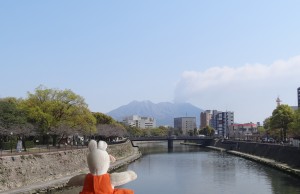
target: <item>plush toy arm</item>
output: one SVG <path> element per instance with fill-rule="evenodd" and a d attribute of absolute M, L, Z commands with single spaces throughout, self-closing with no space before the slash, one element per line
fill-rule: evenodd
<path fill-rule="evenodd" d="M 136 179 L 137 177 L 136 173 L 132 171 L 124 171 L 126 172 L 114 173 L 110 174 L 110 177 L 112 186 L 119 186 L 127 183 L 131 181 Z"/>
<path fill-rule="evenodd" d="M 117 160 L 116 159 L 114 156 L 110 155 L 109 154 L 110 160 L 110 162 L 113 163 Z"/>
<path fill-rule="evenodd" d="M 82 174 L 75 176 L 70 179 L 67 184 L 67 186 L 82 186 L 84 185 L 84 181 L 86 176 L 86 174 Z"/>

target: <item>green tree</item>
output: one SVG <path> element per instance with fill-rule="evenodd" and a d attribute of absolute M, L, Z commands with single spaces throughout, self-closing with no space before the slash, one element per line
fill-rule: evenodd
<path fill-rule="evenodd" d="M 262 126 L 259 126 L 257 129 L 260 135 L 261 134 L 265 134 L 266 133 L 266 129 Z"/>
<path fill-rule="evenodd" d="M 3 98 L 5 99 L 0 99 L 0 124 L 3 129 L 3 130 L 0 131 L 1 134 L 8 134 L 11 132 L 18 133 L 20 132 L 15 130 L 14 128 L 17 126 L 25 125 L 27 123 L 26 116 L 25 112 L 18 108 L 18 100 L 14 98 Z"/>
<path fill-rule="evenodd" d="M 293 122 L 290 123 L 289 127 L 290 127 L 292 131 L 291 132 L 293 136 L 295 136 L 299 137 L 300 135 L 300 110 L 299 108 L 296 112 L 295 110 L 294 119 L 293 117 Z"/>
<path fill-rule="evenodd" d="M 126 135 L 124 134 L 127 134 L 126 128 L 120 123 L 119 123 L 112 118 L 112 117 L 102 113 L 98 112 L 94 112 L 93 115 L 95 117 L 96 121 L 97 135 L 99 135 L 103 137 L 104 138 L 109 138 L 122 137 Z"/>
<path fill-rule="evenodd" d="M 151 135 L 151 129 L 147 128 L 148 129 L 143 129 L 133 126 L 128 126 L 123 124 L 123 126 L 124 126 L 126 130 L 126 134 L 131 137 L 142 137 Z"/>
<path fill-rule="evenodd" d="M 161 126 L 157 128 L 153 128 L 149 129 L 150 131 L 150 135 L 153 136 L 167 136 L 168 134 L 168 130 L 169 132 L 168 128 Z"/>
<path fill-rule="evenodd" d="M 47 134 L 51 134 L 54 140 L 53 143 L 55 145 L 57 137 L 63 138 L 70 134 L 79 133 L 84 133 L 86 134 L 92 131 L 94 132 L 96 128 L 95 127 L 96 119 L 89 110 L 87 105 L 82 97 L 76 94 L 70 90 L 65 90 L 49 89 L 42 86 L 39 86 L 34 93 L 28 93 L 28 98 L 24 100 L 22 104 L 22 108 L 27 111 L 28 117 L 30 120 L 36 124 L 39 134 L 43 135 Z"/>
<path fill-rule="evenodd" d="M 202 134 L 208 136 L 213 136 L 215 134 L 215 130 L 211 127 L 209 126 L 207 126 L 203 128 L 199 131 L 199 134 Z"/>
<path fill-rule="evenodd" d="M 271 117 L 269 117 L 265 119 L 263 123 L 263 126 L 265 130 L 269 130 L 270 128 Z"/>
<path fill-rule="evenodd" d="M 3 98 L 5 99 L 0 99 L 0 136 L 1 143 L 5 139 L 11 135 L 16 136 L 20 139 L 22 140 L 23 145 L 25 152 L 26 150 L 26 146 L 25 144 L 26 138 L 34 133 L 33 126 L 33 125 L 28 122 L 27 119 L 26 112 L 19 107 L 19 105 L 21 101 L 21 99 L 11 98 Z"/>
<path fill-rule="evenodd" d="M 280 135 L 281 139 L 281 140 L 286 141 L 287 133 L 289 124 L 293 121 L 294 115 L 294 110 L 290 107 L 287 105 L 279 105 L 272 113 L 272 115 L 270 119 L 270 127 L 272 130 L 276 129 L 280 129 L 281 131 Z"/>
<path fill-rule="evenodd" d="M 93 115 L 96 119 L 96 124 L 115 124 L 116 122 L 113 118 L 105 114 L 97 112 L 94 112 Z"/>
<path fill-rule="evenodd" d="M 161 126 L 159 126 L 159 128 L 161 131 L 161 136 L 168 136 L 168 135 L 170 131 L 171 130 L 167 127 Z"/>
<path fill-rule="evenodd" d="M 267 134 L 268 138 L 269 136 L 274 138 L 276 141 L 282 141 L 283 139 L 282 140 L 283 136 L 283 130 L 279 128 L 276 128 L 268 130 L 266 134 Z"/>

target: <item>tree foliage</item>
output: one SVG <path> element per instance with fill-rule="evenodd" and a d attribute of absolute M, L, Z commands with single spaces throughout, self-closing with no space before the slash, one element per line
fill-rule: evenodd
<path fill-rule="evenodd" d="M 87 133 L 89 131 L 95 131 L 95 125 L 96 121 L 95 119 L 89 110 L 84 100 L 81 96 L 77 95 L 70 90 L 63 90 L 49 89 L 42 86 L 36 88 L 35 93 L 28 93 L 28 98 L 24 100 L 22 104 L 22 108 L 27 111 L 27 115 L 31 122 L 35 123 L 37 127 L 40 134 L 46 134 L 50 133 L 56 135 L 66 135 L 77 132 L 83 133 Z"/>
<path fill-rule="evenodd" d="M 293 118 L 293 122 L 291 122 L 289 126 L 291 130 L 291 133 L 293 136 L 300 137 L 300 109 L 297 110 L 297 112 L 296 110 Z"/>
<path fill-rule="evenodd" d="M 105 114 L 97 112 L 94 113 L 92 113 L 93 115 L 96 119 L 96 122 L 97 126 L 99 124 L 113 124 L 117 122 L 111 117 Z"/>
<path fill-rule="evenodd" d="M 0 134 L 5 135 L 11 134 L 22 135 L 27 135 L 33 132 L 33 127 L 29 122 L 28 124 L 27 119 L 25 111 L 20 108 L 19 104 L 21 100 L 18 100 L 14 98 L 3 98 L 5 99 L 0 99 Z"/>
<path fill-rule="evenodd" d="M 199 134 L 202 134 L 208 136 L 213 136 L 215 134 L 215 130 L 211 127 L 209 126 L 207 126 L 203 128 L 199 131 Z"/>
<path fill-rule="evenodd" d="M 94 135 L 99 135 L 105 138 L 117 137 L 121 137 L 125 136 L 127 132 L 125 127 L 121 124 L 116 121 L 111 117 L 105 114 L 98 112 L 94 112 L 93 115 L 95 117 L 96 121 L 97 134 Z"/>
<path fill-rule="evenodd" d="M 161 126 L 157 128 L 153 128 L 149 129 L 150 135 L 153 136 L 167 136 L 169 131 L 169 129 L 165 127 Z"/>
<path fill-rule="evenodd" d="M 273 128 L 275 129 L 268 130 L 266 134 L 266 135 L 271 137 L 278 141 L 282 141 L 283 135 L 283 130 L 279 128 Z"/>
<path fill-rule="evenodd" d="M 142 131 L 143 130 L 137 127 L 135 127 L 127 126 L 126 128 L 129 136 L 136 137 L 144 136 L 146 134 Z"/>
<path fill-rule="evenodd" d="M 289 124 L 293 121 L 294 115 L 294 110 L 290 107 L 287 105 L 279 105 L 273 112 L 271 117 L 270 118 L 270 127 L 272 130 L 275 129 L 282 129 L 281 139 L 285 141 L 287 136 L 287 132 Z"/>
<path fill-rule="evenodd" d="M 271 117 L 269 117 L 265 119 L 263 123 L 263 126 L 265 130 L 269 130 L 270 128 Z"/>
<path fill-rule="evenodd" d="M 257 127 L 257 132 L 258 130 L 259 134 L 265 134 L 266 133 L 266 129 L 262 126 L 258 126 L 260 127 Z"/>

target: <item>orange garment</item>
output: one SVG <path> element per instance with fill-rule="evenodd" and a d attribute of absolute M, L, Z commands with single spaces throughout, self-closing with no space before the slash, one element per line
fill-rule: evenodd
<path fill-rule="evenodd" d="M 110 175 L 107 173 L 99 176 L 90 174 L 87 174 L 85 179 L 83 188 L 82 192 L 79 193 L 82 194 L 134 194 L 134 192 L 133 190 L 125 189 L 113 189 L 110 180 Z"/>

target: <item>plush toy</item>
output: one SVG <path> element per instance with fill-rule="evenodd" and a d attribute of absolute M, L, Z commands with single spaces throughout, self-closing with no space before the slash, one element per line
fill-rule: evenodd
<path fill-rule="evenodd" d="M 132 171 L 127 171 L 119 173 L 114 173 L 110 174 L 107 172 L 110 165 L 110 161 L 114 162 L 115 158 L 107 153 L 106 148 L 107 150 L 107 143 L 103 141 L 99 141 L 98 146 L 96 140 L 91 140 L 88 145 L 89 151 L 87 158 L 88 165 L 90 172 L 89 174 L 85 174 L 76 176 L 70 179 L 68 183 L 69 186 L 83 186 L 83 190 L 79 194 L 134 194 L 134 191 L 127 189 L 122 189 L 114 188 L 115 186 L 119 186 L 129 182 L 136 179 L 137 177 L 136 173 Z"/>

